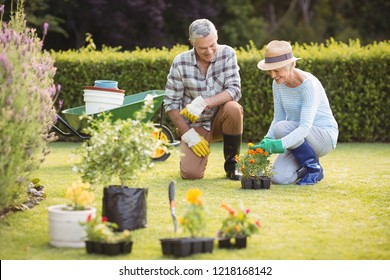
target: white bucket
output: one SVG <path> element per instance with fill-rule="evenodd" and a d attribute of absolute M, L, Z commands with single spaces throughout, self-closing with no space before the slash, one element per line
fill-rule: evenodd
<path fill-rule="evenodd" d="M 49 244 L 55 247 L 64 247 L 81 248 L 85 246 L 86 232 L 85 226 L 81 225 L 80 222 L 86 222 L 89 215 L 91 215 L 91 218 L 95 218 L 96 214 L 96 208 L 92 207 L 88 209 L 79 211 L 63 210 L 67 205 L 55 205 L 48 208 L 49 216 L 49 229 L 50 239 Z"/>
<path fill-rule="evenodd" d="M 123 104 L 125 93 L 109 92 L 111 91 L 92 90 L 84 89 L 84 99 L 86 111 L 87 115 L 99 113 L 103 111 L 110 110 L 122 106 Z"/>

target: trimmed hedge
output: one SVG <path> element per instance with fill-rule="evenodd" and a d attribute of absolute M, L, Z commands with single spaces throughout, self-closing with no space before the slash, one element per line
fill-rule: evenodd
<path fill-rule="evenodd" d="M 297 62 L 297 67 L 309 72 L 318 77 L 325 87 L 331 106 L 340 129 L 339 142 L 390 142 L 390 126 L 387 121 L 390 117 L 388 110 L 390 103 L 388 96 L 390 92 L 390 41 L 378 42 L 365 46 L 361 46 L 359 40 L 351 41 L 347 44 L 338 42 L 331 39 L 325 44 L 293 45 L 294 55 L 303 58 Z M 64 109 L 83 105 L 83 87 L 87 85 L 93 85 L 95 79 L 109 79 L 118 80 L 120 89 L 125 89 L 127 95 L 152 89 L 164 89 L 170 65 L 174 57 L 182 51 L 188 50 L 188 46 L 176 46 L 171 49 L 140 49 L 122 52 L 108 48 L 98 51 L 81 50 L 52 53 L 56 61 L 57 73 L 54 80 L 62 86 L 62 97 L 64 101 Z M 245 111 L 244 120 L 244 141 L 258 141 L 266 133 L 273 116 L 272 91 L 271 87 L 272 79 L 264 72 L 257 69 L 257 62 L 263 58 L 264 49 L 259 50 L 251 43 L 247 47 L 236 50 L 241 74 L 243 98 L 239 101 L 243 106 Z M 165 113 L 164 123 L 174 131 L 172 124 L 167 118 Z"/>

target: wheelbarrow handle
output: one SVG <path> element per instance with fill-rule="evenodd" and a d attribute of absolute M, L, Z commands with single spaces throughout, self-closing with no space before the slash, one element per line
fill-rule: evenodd
<path fill-rule="evenodd" d="M 71 136 L 73 133 L 73 135 L 78 137 L 83 140 L 86 140 L 90 138 L 90 136 L 88 135 L 83 135 L 78 132 L 63 119 L 60 115 L 56 114 L 56 117 L 57 121 L 64 125 L 71 133 L 62 131 L 62 130 L 55 125 L 53 125 L 53 128 L 59 133 L 65 136 Z"/>

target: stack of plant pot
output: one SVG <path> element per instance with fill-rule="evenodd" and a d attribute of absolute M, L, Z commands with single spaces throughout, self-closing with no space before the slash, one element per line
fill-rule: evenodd
<path fill-rule="evenodd" d="M 118 89 L 118 82 L 110 80 L 96 80 L 93 86 L 84 86 L 84 99 L 86 111 L 87 115 L 95 114 L 122 106 L 124 101 L 125 91 Z"/>

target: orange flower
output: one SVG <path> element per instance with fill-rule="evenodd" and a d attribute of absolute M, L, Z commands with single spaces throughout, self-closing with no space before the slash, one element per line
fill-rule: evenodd
<path fill-rule="evenodd" d="M 221 207 L 226 209 L 231 215 L 236 216 L 236 214 L 237 214 L 235 210 L 227 204 L 226 203 L 222 203 L 221 206 Z"/>
<path fill-rule="evenodd" d="M 221 206 L 229 211 L 229 215 L 222 221 L 222 225 L 218 232 L 218 237 L 229 237 L 227 238 L 242 236 L 250 236 L 253 234 L 258 233 L 261 226 L 260 221 L 255 217 L 251 217 L 250 210 L 249 208 L 241 208 L 236 211 L 230 206 L 225 203 L 222 203 Z"/>
<path fill-rule="evenodd" d="M 256 153 L 261 154 L 265 151 L 264 150 L 260 148 L 256 148 L 255 152 L 256 150 Z"/>
<path fill-rule="evenodd" d="M 272 165 L 270 160 L 268 156 L 269 154 L 263 149 L 259 147 L 254 147 L 253 143 L 248 143 L 249 148 L 246 153 L 238 157 L 235 157 L 238 170 L 241 170 L 243 178 L 248 179 L 246 178 L 261 176 L 266 176 L 270 177 L 272 174 Z"/>
<path fill-rule="evenodd" d="M 196 205 L 201 205 L 202 203 L 200 196 L 203 193 L 199 190 L 201 189 L 191 189 L 187 192 L 186 196 L 186 200 L 187 198 L 188 203 Z"/>

